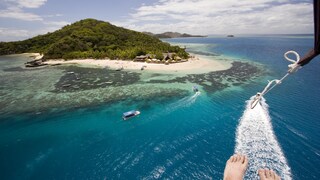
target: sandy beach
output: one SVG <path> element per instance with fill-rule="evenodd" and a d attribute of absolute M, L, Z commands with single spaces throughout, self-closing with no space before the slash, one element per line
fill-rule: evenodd
<path fill-rule="evenodd" d="M 31 57 L 35 59 L 40 59 L 44 56 L 42 54 L 38 53 L 24 53 L 21 55 L 25 55 Z"/>
<path fill-rule="evenodd" d="M 148 71 L 156 73 L 173 74 L 198 74 L 229 69 L 231 66 L 231 61 L 219 60 L 212 59 L 205 57 L 201 56 L 197 56 L 197 57 L 189 59 L 187 62 L 177 63 L 167 65 L 163 64 L 159 64 L 142 62 L 135 62 L 128 60 L 97 60 L 93 59 L 71 60 L 49 60 L 45 62 L 50 65 L 61 64 L 74 64 L 79 65 L 90 66 L 107 67 L 111 69 L 117 69 L 122 67 L 126 70 L 133 70 L 133 71 L 137 70 L 141 71 L 141 67 L 145 66 L 144 67 L 144 71 Z"/>

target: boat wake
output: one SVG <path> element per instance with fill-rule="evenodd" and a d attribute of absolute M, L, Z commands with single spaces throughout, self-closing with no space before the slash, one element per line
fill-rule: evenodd
<path fill-rule="evenodd" d="M 187 99 L 185 103 L 185 106 L 190 106 L 191 105 L 196 101 L 197 97 L 201 95 L 201 92 L 197 91 L 199 92 L 197 92 L 192 96 Z"/>
<path fill-rule="evenodd" d="M 193 96 L 189 97 L 187 97 L 183 98 L 176 102 L 172 104 L 170 104 L 172 105 L 168 107 L 171 109 L 176 109 L 180 107 L 188 107 L 190 106 L 196 101 L 197 97 L 201 95 L 201 92 L 197 91 L 199 92 L 196 92 Z"/>
<path fill-rule="evenodd" d="M 193 103 L 195 103 L 197 99 L 200 95 L 201 94 L 200 92 L 196 92 L 194 95 L 185 97 L 177 101 L 167 105 L 167 106 L 160 111 L 156 112 L 158 113 L 153 113 L 152 115 L 145 119 L 145 122 L 150 121 L 154 119 L 159 117 L 160 116 L 165 116 L 179 109 L 184 108 L 190 107 Z"/>
<path fill-rule="evenodd" d="M 263 97 L 260 104 L 259 102 L 253 110 L 250 106 L 254 98 L 255 97 L 251 97 L 251 99 L 247 102 L 246 109 L 241 117 L 240 122 L 237 128 L 235 152 L 241 154 L 247 155 L 249 159 L 249 166 L 246 175 L 245 179 L 258 179 L 257 170 L 261 168 L 268 168 L 273 170 L 279 174 L 282 179 L 292 179 L 291 175 L 291 171 L 286 159 L 278 142 L 274 133 L 271 122 L 271 119 L 269 115 L 268 106 Z"/>

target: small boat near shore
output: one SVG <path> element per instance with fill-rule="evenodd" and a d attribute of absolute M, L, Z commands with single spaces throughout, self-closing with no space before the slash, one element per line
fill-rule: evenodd
<path fill-rule="evenodd" d="M 194 92 L 199 92 L 199 90 L 197 86 L 193 86 L 192 89 Z"/>
<path fill-rule="evenodd" d="M 140 114 L 140 111 L 134 110 L 133 110 L 123 113 L 123 117 L 122 115 L 123 120 L 127 120 L 132 117 L 136 116 Z"/>
<path fill-rule="evenodd" d="M 148 66 L 143 65 L 141 68 L 141 70 L 143 70 Z"/>

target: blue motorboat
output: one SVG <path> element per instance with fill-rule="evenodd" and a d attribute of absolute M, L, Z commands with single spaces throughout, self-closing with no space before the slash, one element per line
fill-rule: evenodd
<path fill-rule="evenodd" d="M 140 114 L 140 111 L 134 110 L 133 110 L 123 113 L 123 117 L 122 115 L 123 120 L 126 120 L 132 117 L 136 116 Z"/>

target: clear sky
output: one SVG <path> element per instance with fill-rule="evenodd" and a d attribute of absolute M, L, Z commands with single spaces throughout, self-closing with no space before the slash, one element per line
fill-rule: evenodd
<path fill-rule="evenodd" d="M 155 33 L 170 31 L 185 33 L 205 35 L 213 34 L 298 34 L 313 33 L 313 11 L 312 0 L 150 0 L 146 1 L 140 0 L 0 0 L 0 41 L 6 41 L 21 40 L 41 34 L 54 31 L 64 26 L 85 18 L 94 18 L 100 20 L 107 21 L 113 24 L 138 31 L 147 31 Z"/>

